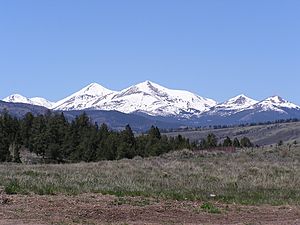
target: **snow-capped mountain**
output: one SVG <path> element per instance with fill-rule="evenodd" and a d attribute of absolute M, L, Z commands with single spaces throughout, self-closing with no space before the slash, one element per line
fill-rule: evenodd
<path fill-rule="evenodd" d="M 32 103 L 29 98 L 23 96 L 19 94 L 13 94 L 3 99 L 3 101 L 8 102 L 19 103 L 32 104 Z"/>
<path fill-rule="evenodd" d="M 255 123 L 260 122 L 273 121 L 283 119 L 300 118 L 300 107 L 278 96 L 269 97 L 259 102 L 242 95 L 236 97 L 214 107 L 209 111 L 201 115 L 199 119 L 199 124 L 220 125 L 238 124 L 245 123 Z"/>
<path fill-rule="evenodd" d="M 47 99 L 39 97 L 34 97 L 29 99 L 31 100 L 29 101 L 32 101 L 34 106 L 35 105 L 36 105 L 45 107 L 49 109 L 51 109 L 53 107 L 54 103 L 55 102 L 48 101 Z"/>
<path fill-rule="evenodd" d="M 92 108 L 94 109 L 115 110 L 126 113 L 140 112 L 155 116 L 164 116 L 184 114 L 199 114 L 207 110 L 216 104 L 214 100 L 206 98 L 201 97 L 190 92 L 181 90 L 172 90 L 149 81 L 146 81 L 130 87 L 119 92 L 112 96 L 109 101 L 105 101 L 101 100 L 94 104 Z"/>
<path fill-rule="evenodd" d="M 296 118 L 300 118 L 300 107 L 278 96 L 273 96 L 260 101 L 252 99 L 242 94 L 218 104 L 212 99 L 202 97 L 188 91 L 170 89 L 149 81 L 145 81 L 120 91 L 116 91 L 110 90 L 96 83 L 92 83 L 79 91 L 55 103 L 50 102 L 42 98 L 29 98 L 16 94 L 9 96 L 3 100 L 7 102 L 18 103 L 23 103 L 45 107 L 53 110 L 68 111 L 93 110 L 93 116 L 98 111 L 117 111 L 129 114 L 142 114 L 140 115 L 174 123 L 179 121 L 191 126 L 204 125 L 209 125 L 232 124 L 271 121 L 281 119 Z"/>
<path fill-rule="evenodd" d="M 58 110 L 63 110 L 67 111 L 74 110 L 90 109 L 103 110 L 114 110 L 126 113 L 140 112 L 155 116 L 159 115 L 160 116 L 177 115 L 182 113 L 191 114 L 200 113 L 207 110 L 217 103 L 213 100 L 204 98 L 187 91 L 169 89 L 149 81 L 146 81 L 130 87 L 118 92 L 107 89 L 98 84 L 94 83 L 88 86 L 68 97 L 56 103 L 53 109 Z"/>
<path fill-rule="evenodd" d="M 52 108 L 54 103 L 49 101 L 45 99 L 40 97 L 28 98 L 23 96 L 19 94 L 13 94 L 3 99 L 3 101 L 7 102 L 16 103 L 22 103 L 34 105 L 41 106 L 48 108 Z"/>
<path fill-rule="evenodd" d="M 249 109 L 255 109 L 261 112 L 266 111 L 275 111 L 283 113 L 288 113 L 284 110 L 288 109 L 291 110 L 300 110 L 300 107 L 295 104 L 284 99 L 279 96 L 271 96 L 273 97 L 269 97 L 249 107 Z"/>
<path fill-rule="evenodd" d="M 94 104 L 96 104 L 103 100 L 104 101 L 106 101 L 110 99 L 112 95 L 116 93 L 117 92 L 108 89 L 96 83 L 91 83 L 91 84 L 85 87 L 79 91 L 57 102 L 53 105 L 52 109 L 57 110 L 62 110 L 66 111 L 75 110 L 81 110 L 90 108 L 94 107 Z"/>
<path fill-rule="evenodd" d="M 244 110 L 258 103 L 258 101 L 250 98 L 246 96 L 243 94 L 241 94 L 226 101 L 222 103 L 220 103 L 210 109 L 207 113 L 207 114 L 212 115 L 216 115 L 227 116 Z"/>

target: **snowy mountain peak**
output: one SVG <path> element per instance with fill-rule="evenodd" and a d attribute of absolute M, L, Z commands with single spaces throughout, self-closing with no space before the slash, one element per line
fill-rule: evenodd
<path fill-rule="evenodd" d="M 81 95 L 86 94 L 84 95 L 99 96 L 103 96 L 112 93 L 113 91 L 108 89 L 97 83 L 92 83 L 87 86 L 83 88 L 79 91 L 74 94 L 75 95 Z"/>
<path fill-rule="evenodd" d="M 161 97 L 167 97 L 167 95 L 166 90 L 170 90 L 157 84 L 148 80 L 147 80 L 143 82 L 132 86 L 123 90 L 118 93 L 113 97 L 114 99 L 119 98 L 125 96 L 127 96 L 139 94 L 144 96 L 147 95 Z"/>
<path fill-rule="evenodd" d="M 300 107 L 297 105 L 282 98 L 282 97 L 275 95 L 277 96 L 273 96 L 269 97 L 262 101 L 256 104 L 255 106 L 258 107 L 262 108 L 263 111 L 268 111 L 272 110 L 279 111 L 283 111 L 283 108 L 294 109 L 300 110 Z"/>
<path fill-rule="evenodd" d="M 135 86 L 146 86 L 152 88 L 150 87 L 155 87 L 155 86 L 159 88 L 166 88 L 156 83 L 149 80 L 147 80 L 145 81 L 140 83 Z"/>
<path fill-rule="evenodd" d="M 289 101 L 285 100 L 279 96 L 275 95 L 276 96 L 272 96 L 265 99 L 264 101 L 268 101 L 274 103 L 272 104 L 276 104 L 285 103 Z"/>
<path fill-rule="evenodd" d="M 180 118 L 199 118 L 207 116 L 220 116 L 223 118 L 229 116 L 235 116 L 242 112 L 254 112 L 256 113 L 269 111 L 287 115 L 292 111 L 300 112 L 300 107 L 278 96 L 273 96 L 259 102 L 250 98 L 243 94 L 234 97 L 222 103 L 217 104 L 217 102 L 211 99 L 202 97 L 186 90 L 180 90 L 170 89 L 155 83 L 149 80 L 145 81 L 120 91 L 119 92 L 110 90 L 97 83 L 92 83 L 73 94 L 55 103 L 53 103 L 45 99 L 37 97 L 33 98 L 28 98 L 18 94 L 11 95 L 2 100 L 8 102 L 24 103 L 42 106 L 55 110 L 60 110 L 64 111 L 93 109 L 94 110 L 114 110 L 125 113 L 142 113 L 154 116 L 174 116 Z"/>
<path fill-rule="evenodd" d="M 13 94 L 3 99 L 3 101 L 8 102 L 19 103 L 23 103 L 30 104 L 30 100 L 26 97 L 23 96 L 19 94 Z"/>
<path fill-rule="evenodd" d="M 227 101 L 222 104 L 224 105 L 234 106 L 233 105 L 244 107 L 242 108 L 248 107 L 257 103 L 258 101 L 255 100 L 250 98 L 243 94 L 242 94 L 240 95 L 239 95 L 230 99 Z"/>
<path fill-rule="evenodd" d="M 43 98 L 39 97 L 34 97 L 29 99 L 31 100 L 29 101 L 33 102 L 34 105 L 37 105 L 45 107 L 49 109 L 51 109 L 55 103 Z"/>
<path fill-rule="evenodd" d="M 168 90 L 170 90 L 162 86 L 148 80 L 147 80 L 143 82 L 135 85 L 130 88 L 135 88 L 146 93 L 150 93 L 157 92 L 155 93 L 162 92 Z"/>
<path fill-rule="evenodd" d="M 234 114 L 244 110 L 249 107 L 257 103 L 258 101 L 255 100 L 250 98 L 243 94 L 236 96 L 222 103 L 217 104 L 215 107 L 211 108 L 211 110 L 207 113 L 210 115 L 219 115 L 226 116 Z"/>
<path fill-rule="evenodd" d="M 202 112 L 207 110 L 217 103 L 213 100 L 201 97 L 190 92 L 182 90 L 169 89 L 148 80 L 132 86 L 128 88 L 123 90 L 112 97 L 112 101 L 105 104 L 102 108 L 109 109 L 116 109 L 122 112 L 128 113 L 137 112 L 141 112 L 152 115 L 158 115 L 162 116 L 169 115 L 177 115 L 181 113 L 185 113 L 189 114 L 196 113 L 200 114 Z M 97 108 L 101 108 L 99 105 Z"/>
<path fill-rule="evenodd" d="M 48 108 L 50 108 L 52 107 L 54 103 L 47 100 L 43 98 L 38 97 L 30 98 L 25 97 L 19 94 L 13 94 L 3 99 L 3 101 L 7 102 L 18 103 L 22 103 L 34 105 L 41 106 Z"/>
<path fill-rule="evenodd" d="M 155 85 L 155 83 L 149 80 L 145 80 L 145 81 L 138 84 L 135 86 L 149 86 L 147 87 Z"/>
<path fill-rule="evenodd" d="M 58 110 L 80 110 L 84 109 L 91 108 L 93 107 L 95 102 L 99 102 L 100 100 L 105 99 L 109 96 L 116 93 L 117 92 L 108 89 L 97 83 L 92 83 L 77 92 L 61 100 L 54 104 L 53 109 Z"/>

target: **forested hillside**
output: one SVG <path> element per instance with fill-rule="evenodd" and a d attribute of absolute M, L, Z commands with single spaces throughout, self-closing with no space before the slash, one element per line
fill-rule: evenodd
<path fill-rule="evenodd" d="M 157 127 L 152 126 L 147 134 L 141 135 L 135 137 L 131 128 L 128 124 L 123 131 L 114 131 L 109 129 L 107 125 L 103 124 L 99 125 L 97 123 L 93 123 L 85 113 L 78 116 L 70 122 L 65 117 L 63 113 L 52 113 L 49 111 L 44 115 L 35 116 L 28 112 L 23 119 L 14 118 L 5 111 L 0 118 L 0 161 L 9 161 L 20 162 L 19 154 L 20 148 L 25 148 L 34 153 L 42 157 L 47 162 L 77 162 L 84 161 L 89 162 L 103 160 L 112 160 L 124 158 L 132 158 L 136 156 L 146 157 L 149 156 L 156 156 L 171 150 L 190 148 L 189 140 L 184 138 L 180 135 L 173 137 L 169 137 L 162 135 Z"/>

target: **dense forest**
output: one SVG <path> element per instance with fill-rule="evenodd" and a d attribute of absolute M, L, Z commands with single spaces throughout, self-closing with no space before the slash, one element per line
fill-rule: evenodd
<path fill-rule="evenodd" d="M 20 119 L 13 118 L 5 111 L 0 117 L 0 162 L 9 161 L 16 162 L 20 162 L 20 158 L 19 153 L 21 148 L 25 148 L 51 162 L 78 162 L 83 161 L 87 162 L 103 160 L 112 160 L 126 158 L 132 158 L 136 156 L 146 157 L 151 156 L 156 156 L 174 150 L 186 148 L 191 148 L 189 140 L 184 138 L 180 135 L 174 138 L 162 135 L 157 127 L 152 126 L 147 134 L 135 136 L 129 125 L 126 126 L 123 131 L 116 131 L 110 130 L 106 124 L 100 125 L 93 123 L 85 113 L 77 117 L 71 122 L 67 121 L 63 113 L 59 114 L 49 112 L 45 115 L 34 116 L 29 112 L 24 118 Z"/>

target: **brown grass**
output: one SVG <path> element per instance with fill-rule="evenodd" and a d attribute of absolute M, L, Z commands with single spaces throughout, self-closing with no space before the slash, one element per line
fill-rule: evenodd
<path fill-rule="evenodd" d="M 97 163 L 87 163 L 52 165 L 30 165 L 4 164 L 0 165 L 0 184 L 6 193 L 12 194 L 16 193 L 27 194 L 34 193 L 42 195 L 64 194 L 73 195 L 84 193 L 96 193 L 111 194 L 119 196 L 146 196 L 168 198 L 180 200 L 208 200 L 212 199 L 231 203 L 252 204 L 298 204 L 300 200 L 300 147 L 293 147 L 288 152 L 284 146 L 280 148 L 252 149 L 240 150 L 236 153 L 208 152 L 193 152 L 186 150 L 167 154 L 163 156 L 145 159 L 137 158 L 132 160 L 104 161 Z"/>

